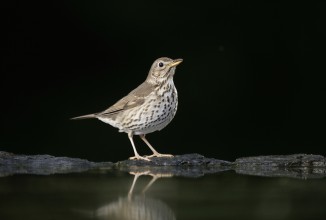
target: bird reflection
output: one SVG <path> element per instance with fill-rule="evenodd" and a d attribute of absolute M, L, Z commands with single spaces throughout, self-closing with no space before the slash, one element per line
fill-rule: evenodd
<path fill-rule="evenodd" d="M 176 218 L 173 212 L 166 204 L 159 200 L 151 198 L 145 196 L 146 191 L 149 189 L 156 180 L 162 177 L 170 177 L 171 175 L 152 174 L 149 172 L 131 172 L 134 176 L 133 181 L 127 196 L 120 198 L 116 201 L 109 204 L 103 206 L 97 209 L 94 214 L 97 219 L 132 220 L 172 220 L 176 219 Z M 151 180 L 143 189 L 141 194 L 135 195 L 134 190 L 137 181 L 139 177 L 144 175 L 148 175 L 153 176 Z"/>

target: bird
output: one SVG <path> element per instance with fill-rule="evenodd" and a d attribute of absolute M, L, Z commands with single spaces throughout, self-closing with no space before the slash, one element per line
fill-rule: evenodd
<path fill-rule="evenodd" d="M 155 157 L 172 157 L 174 155 L 158 153 L 148 141 L 145 136 L 146 135 L 153 132 L 162 130 L 164 128 L 171 122 L 175 115 L 178 107 L 178 94 L 173 80 L 177 66 L 184 60 L 182 59 L 173 59 L 166 57 L 162 57 L 155 60 L 152 65 L 145 81 L 127 95 L 105 110 L 101 112 L 70 118 L 73 120 L 95 118 L 114 127 L 119 129 L 119 132 L 123 132 L 127 133 L 133 149 L 135 156 L 128 158 L 132 160 L 143 160 L 150 161 L 150 158 Z M 148 156 L 140 156 L 135 146 L 133 139 L 133 135 L 138 135 L 145 143 L 149 147 L 153 154 Z"/>

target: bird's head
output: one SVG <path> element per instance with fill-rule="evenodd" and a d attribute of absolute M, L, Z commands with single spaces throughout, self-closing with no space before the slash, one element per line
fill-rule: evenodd
<path fill-rule="evenodd" d="M 176 67 L 179 64 L 184 60 L 180 59 L 176 59 L 174 60 L 166 57 L 162 57 L 154 61 L 149 72 L 147 79 L 148 82 L 156 84 L 160 84 L 167 81 L 170 77 L 172 79 L 174 75 Z"/>

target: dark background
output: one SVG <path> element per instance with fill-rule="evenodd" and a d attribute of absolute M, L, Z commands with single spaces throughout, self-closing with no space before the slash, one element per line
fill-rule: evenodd
<path fill-rule="evenodd" d="M 96 161 L 115 161 L 125 159 L 133 154 L 127 135 L 97 120 L 69 121 L 71 117 L 104 110 L 145 80 L 148 71 L 153 61 L 159 57 L 183 58 L 184 62 L 176 70 L 175 81 L 179 94 L 179 108 L 176 117 L 170 125 L 162 131 L 148 135 L 149 140 L 159 152 L 177 154 L 197 152 L 206 156 L 229 160 L 242 156 L 270 154 L 310 153 L 325 154 L 325 57 L 326 23 L 325 2 L 319 1 L 294 2 L 276 1 L 263 2 L 235 1 L 85 1 L 58 0 L 54 1 L 8 1 L 1 6 L 1 71 L 0 91 L 1 111 L 0 150 L 18 153 L 81 157 Z M 146 146 L 136 137 L 136 144 L 141 154 L 150 154 Z"/>

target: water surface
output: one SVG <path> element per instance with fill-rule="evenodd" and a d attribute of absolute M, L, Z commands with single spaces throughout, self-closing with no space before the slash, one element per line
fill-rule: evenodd
<path fill-rule="evenodd" d="M 51 219 L 71 220 L 78 219 L 132 219 L 138 220 L 155 219 L 183 219 L 187 220 L 196 219 L 326 219 L 326 179 L 305 179 L 259 177 L 235 174 L 231 171 L 208 175 L 196 178 L 174 177 L 167 175 L 152 175 L 148 172 L 136 173 L 105 171 L 93 171 L 84 173 L 72 174 L 64 174 L 48 176 L 20 175 L 0 178 L 0 220 L 29 219 L 40 219 L 44 220 Z"/>

